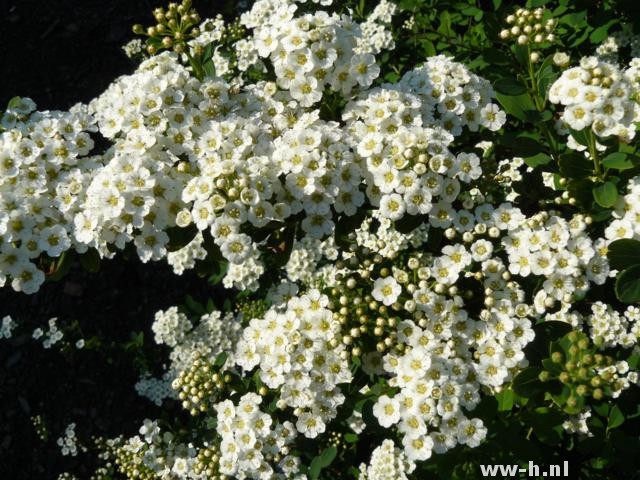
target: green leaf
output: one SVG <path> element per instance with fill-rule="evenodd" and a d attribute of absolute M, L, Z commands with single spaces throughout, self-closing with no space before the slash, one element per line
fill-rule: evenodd
<path fill-rule="evenodd" d="M 624 303 L 640 303 L 640 265 L 634 265 L 622 271 L 617 277 L 615 285 L 615 290 L 617 298 Z"/>
<path fill-rule="evenodd" d="M 593 194 L 592 190 L 594 186 L 594 182 L 589 179 L 580 179 L 576 180 L 572 180 L 568 183 L 567 188 L 570 194 L 570 196 L 575 198 L 581 204 L 587 208 L 591 208 L 593 201 Z M 606 211 L 608 215 L 610 211 Z"/>
<path fill-rule="evenodd" d="M 498 411 L 510 411 L 514 404 L 515 395 L 513 390 L 506 388 L 496 395 L 496 398 L 498 402 Z"/>
<path fill-rule="evenodd" d="M 563 176 L 572 179 L 582 179 L 591 176 L 593 172 L 593 166 L 582 154 L 575 152 L 568 152 L 570 153 L 561 154 L 559 158 L 559 169 Z"/>
<path fill-rule="evenodd" d="M 610 430 L 615 428 L 623 424 L 625 419 L 625 416 L 617 405 L 614 405 L 609 413 L 607 429 Z"/>
<path fill-rule="evenodd" d="M 538 407 L 532 412 L 528 412 L 525 416 L 527 423 L 530 424 L 534 432 L 540 441 L 548 445 L 557 445 L 562 439 L 563 429 L 562 424 L 564 420 L 564 416 L 558 411 L 545 407 Z"/>
<path fill-rule="evenodd" d="M 448 37 L 452 36 L 453 33 L 451 27 L 451 19 L 450 15 L 448 11 L 444 10 L 440 15 L 440 25 L 437 30 L 440 33 Z"/>
<path fill-rule="evenodd" d="M 545 151 L 544 145 L 535 139 L 524 135 L 516 136 L 509 136 L 505 135 L 505 144 L 509 146 L 513 151 L 514 155 L 524 157 L 530 157 Z"/>
<path fill-rule="evenodd" d="M 202 68 L 206 76 L 207 77 L 211 78 L 215 78 L 216 77 L 216 73 L 215 66 L 212 60 L 207 60 L 202 66 Z"/>
<path fill-rule="evenodd" d="M 53 269 L 51 273 L 47 275 L 46 279 L 49 281 L 58 281 L 62 279 L 69 271 L 73 263 L 73 259 L 75 255 L 74 250 L 67 250 L 62 253 L 53 263 Z"/>
<path fill-rule="evenodd" d="M 344 435 L 344 439 L 346 443 L 356 443 L 358 440 L 358 435 L 354 433 L 347 433 Z"/>
<path fill-rule="evenodd" d="M 570 133 L 576 142 L 583 146 L 589 146 L 589 126 L 584 129 L 579 131 L 571 129 L 570 128 Z"/>
<path fill-rule="evenodd" d="M 224 261 L 221 261 L 215 264 L 215 273 L 209 276 L 208 281 L 210 285 L 217 285 L 222 281 L 228 270 L 228 262 Z"/>
<path fill-rule="evenodd" d="M 435 56 L 437 52 L 435 47 L 432 41 L 427 39 L 426 39 L 421 42 L 423 49 L 424 54 L 428 57 Z"/>
<path fill-rule="evenodd" d="M 514 379 L 511 386 L 513 391 L 520 396 L 528 398 L 544 391 L 544 386 L 538 377 L 541 371 L 542 370 L 538 367 L 531 366 L 526 368 L 519 373 Z"/>
<path fill-rule="evenodd" d="M 309 472 L 309 476 L 311 480 L 317 479 L 322 469 L 328 467 L 332 463 L 336 456 L 337 452 L 337 448 L 334 446 L 330 446 L 323 451 L 319 456 L 317 456 L 312 460 Z"/>
<path fill-rule="evenodd" d="M 620 239 L 612 242 L 608 247 L 607 256 L 613 269 L 619 270 L 623 270 L 628 267 L 640 264 L 640 241 L 631 239 Z"/>
<path fill-rule="evenodd" d="M 512 48 L 512 50 L 516 59 L 521 66 L 527 67 L 529 63 L 529 51 L 527 47 L 519 44 L 515 44 Z"/>
<path fill-rule="evenodd" d="M 495 94 L 498 101 L 506 112 L 524 122 L 528 122 L 531 116 L 529 112 L 536 110 L 529 96 L 525 94 L 515 96 L 498 93 Z"/>
<path fill-rule="evenodd" d="M 634 165 L 630 158 L 626 153 L 622 152 L 615 152 L 606 156 L 602 161 L 602 165 L 606 168 L 621 170 L 625 170 L 630 169 L 634 167 Z"/>
<path fill-rule="evenodd" d="M 194 313 L 198 315 L 202 315 L 206 313 L 204 306 L 194 299 L 191 295 L 187 295 L 185 299 L 185 304 L 188 308 L 190 310 Z"/>
<path fill-rule="evenodd" d="M 600 44 L 608 36 L 608 32 L 611 26 L 612 26 L 620 21 L 618 19 L 614 19 L 601 26 L 597 28 L 590 34 L 589 39 L 591 43 L 596 44 Z"/>
<path fill-rule="evenodd" d="M 552 159 L 550 156 L 544 153 L 539 153 L 532 156 L 526 157 L 524 159 L 525 163 L 529 166 L 533 168 L 550 163 Z"/>
<path fill-rule="evenodd" d="M 550 358 L 542 359 L 542 363 L 543 367 L 553 375 L 557 375 L 556 376 L 562 372 L 563 368 L 560 364 L 553 362 Z"/>
<path fill-rule="evenodd" d="M 594 198 L 599 205 L 605 208 L 609 208 L 615 205 L 618 198 L 618 192 L 616 186 L 608 181 L 593 188 L 593 192 Z"/>
<path fill-rule="evenodd" d="M 215 367 L 222 367 L 225 363 L 227 359 L 228 355 L 226 352 L 221 352 L 221 353 L 217 355 L 213 365 Z"/>
<path fill-rule="evenodd" d="M 511 65 L 511 58 L 507 55 L 501 51 L 493 48 L 487 48 L 482 51 L 482 56 L 485 61 L 489 64 L 494 65 Z"/>
<path fill-rule="evenodd" d="M 574 48 L 580 45 L 586 41 L 591 31 L 591 28 L 588 28 L 583 30 L 582 31 L 576 38 L 574 35 L 575 39 L 569 46 L 570 48 Z"/>
<path fill-rule="evenodd" d="M 627 360 L 628 365 L 631 370 L 637 370 L 639 365 L 640 365 L 640 354 L 635 354 L 630 356 Z"/>
<path fill-rule="evenodd" d="M 607 417 L 610 410 L 609 405 L 608 403 L 602 403 L 598 404 L 594 404 L 592 405 L 592 409 L 599 415 L 605 417 Z"/>
<path fill-rule="evenodd" d="M 514 96 L 521 95 L 526 93 L 526 87 L 520 82 L 515 79 L 511 78 L 501 78 L 494 83 L 494 87 L 495 91 L 505 95 Z"/>

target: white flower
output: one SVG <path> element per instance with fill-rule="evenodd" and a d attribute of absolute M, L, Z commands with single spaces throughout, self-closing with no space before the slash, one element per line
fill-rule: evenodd
<path fill-rule="evenodd" d="M 390 276 L 385 278 L 379 278 L 375 281 L 372 295 L 376 300 L 381 302 L 385 305 L 388 306 L 396 302 L 402 291 L 402 288 L 398 282 L 392 277 Z"/>
<path fill-rule="evenodd" d="M 236 264 L 240 264 L 251 254 L 252 248 L 252 242 L 250 237 L 245 234 L 230 234 L 225 240 L 220 247 L 223 256 L 230 262 Z"/>
<path fill-rule="evenodd" d="M 470 420 L 466 419 L 461 421 L 458 426 L 458 440 L 461 444 L 465 444 L 473 448 L 478 446 L 484 439 L 487 433 L 487 429 L 480 419 L 475 418 Z"/>
<path fill-rule="evenodd" d="M 392 220 L 396 220 L 400 219 L 403 215 L 405 211 L 405 204 L 403 199 L 400 195 L 396 193 L 382 195 L 380 202 L 380 211 L 383 216 Z"/>
<path fill-rule="evenodd" d="M 358 83 L 363 87 L 367 87 L 379 76 L 380 68 L 376 63 L 375 57 L 370 54 L 354 55 L 351 60 L 351 64 L 349 72 Z"/>
<path fill-rule="evenodd" d="M 299 102 L 302 107 L 309 107 L 320 100 L 322 97 L 322 90 L 318 87 L 318 83 L 315 77 L 300 77 L 292 81 L 290 89 L 291 96 Z"/>
<path fill-rule="evenodd" d="M 373 412 L 381 426 L 388 428 L 400 420 L 400 406 L 398 402 L 395 398 L 391 398 L 386 395 L 382 395 L 377 400 L 373 408 Z"/>
<path fill-rule="evenodd" d="M 504 111 L 500 110 L 498 106 L 494 104 L 487 104 L 481 111 L 482 124 L 492 131 L 497 131 L 503 126 L 506 121 L 506 115 Z"/>
<path fill-rule="evenodd" d="M 413 437 L 405 435 L 402 442 L 404 447 L 407 458 L 411 461 L 424 461 L 431 457 L 434 444 L 433 439 L 427 435 L 420 435 Z"/>
<path fill-rule="evenodd" d="M 298 432 L 303 433 L 305 437 L 310 438 L 314 438 L 325 431 L 326 426 L 323 421 L 320 417 L 310 412 L 303 412 L 298 418 L 296 425 Z"/>

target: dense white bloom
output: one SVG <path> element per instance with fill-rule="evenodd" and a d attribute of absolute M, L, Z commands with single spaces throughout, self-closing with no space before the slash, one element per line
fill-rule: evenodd
<path fill-rule="evenodd" d="M 640 117 L 640 105 L 631 99 L 637 95 L 640 85 L 637 81 L 637 68 L 632 66 L 622 71 L 617 65 L 595 57 L 582 57 L 579 66 L 565 70 L 560 77 L 550 88 L 549 99 L 552 103 L 561 104 L 566 107 L 561 118 L 571 129 L 580 130 L 589 127 L 596 135 L 604 137 L 613 135 L 630 140 L 634 138 L 636 129 L 635 124 Z"/>
<path fill-rule="evenodd" d="M 415 468 L 415 464 L 408 459 L 402 449 L 397 448 L 392 440 L 386 439 L 371 453 L 371 458 L 368 465 L 360 464 L 360 479 L 365 480 L 408 480 L 408 476 Z"/>

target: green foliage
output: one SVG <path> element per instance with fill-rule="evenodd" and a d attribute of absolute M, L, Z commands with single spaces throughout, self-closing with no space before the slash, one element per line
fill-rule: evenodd
<path fill-rule="evenodd" d="M 608 250 L 608 255 L 612 268 L 620 270 L 615 283 L 615 290 L 617 298 L 624 303 L 640 303 L 640 241 L 628 239 L 620 239 L 611 243 Z"/>

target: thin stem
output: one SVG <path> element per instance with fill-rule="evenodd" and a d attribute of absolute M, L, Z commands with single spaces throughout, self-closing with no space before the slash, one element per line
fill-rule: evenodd
<path fill-rule="evenodd" d="M 589 145 L 588 146 L 590 155 L 594 164 L 595 174 L 598 179 L 602 179 L 602 170 L 596 146 L 596 141 L 594 133 L 591 131 L 589 131 L 588 141 Z"/>
<path fill-rule="evenodd" d="M 529 83 L 525 80 L 526 83 L 529 90 L 530 96 L 533 100 L 537 110 L 541 113 L 544 109 L 545 105 L 545 100 L 540 98 L 538 93 L 537 82 L 534 67 L 531 58 L 531 48 L 529 44 L 527 47 L 527 62 L 529 77 Z M 540 123 L 540 128 L 543 134 L 546 138 L 549 144 L 551 151 L 551 156 L 554 161 L 558 155 L 557 144 L 545 121 Z"/>

